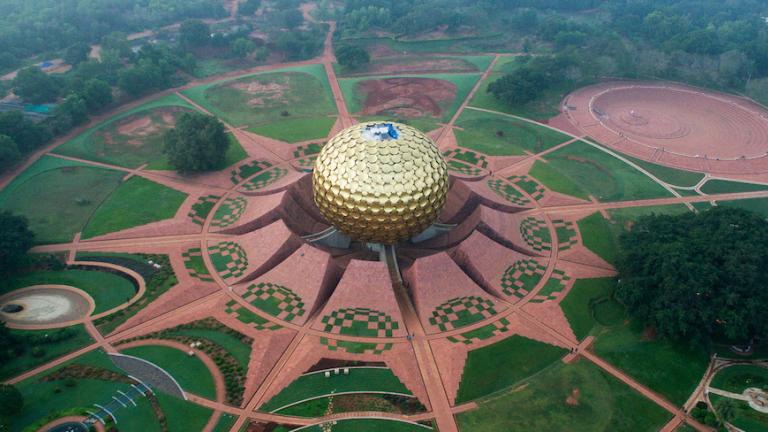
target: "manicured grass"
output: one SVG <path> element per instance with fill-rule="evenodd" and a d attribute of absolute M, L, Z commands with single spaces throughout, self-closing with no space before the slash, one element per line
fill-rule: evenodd
<path fill-rule="evenodd" d="M 614 223 L 607 221 L 599 211 L 589 216 L 578 221 L 578 225 L 584 246 L 611 264 L 615 263 L 618 252 L 618 247 L 617 238 L 621 231 L 621 227 Z"/>
<path fill-rule="evenodd" d="M 153 164 L 164 157 L 162 153 L 163 149 L 162 136 L 163 132 L 172 127 L 172 123 L 164 123 L 162 112 L 170 113 L 176 119 L 182 112 L 195 112 L 194 108 L 176 95 L 169 95 L 116 115 L 111 118 L 56 148 L 55 153 L 100 162 L 133 168 L 145 163 Z M 141 134 L 120 133 L 119 128 L 129 121 L 147 118 L 154 124 L 155 131 L 144 130 Z"/>
<path fill-rule="evenodd" d="M 209 329 L 196 328 L 192 329 L 176 329 L 168 334 L 189 336 L 202 339 L 206 339 L 219 345 L 231 354 L 244 369 L 247 370 L 251 352 L 251 346 L 243 342 L 232 335 L 223 333 L 215 330 Z"/>
<path fill-rule="evenodd" d="M 38 271 L 13 277 L 1 292 L 4 292 L 33 285 L 50 284 L 69 285 L 80 289 L 88 293 L 93 299 L 95 303 L 95 314 L 111 309 L 127 301 L 134 296 L 136 289 L 129 279 L 115 274 L 96 270 L 78 270 L 50 271 Z"/>
<path fill-rule="evenodd" d="M 9 191 L 0 198 L 0 209 L 9 210 L 28 219 L 30 227 L 35 234 L 35 243 L 62 243 L 71 241 L 76 232 L 81 232 L 91 216 L 102 203 L 119 185 L 124 174 L 118 171 L 82 166 L 69 166 L 47 169 L 34 165 L 30 168 L 37 172 L 35 175 L 24 176 L 9 186 Z M 42 166 L 56 166 L 45 161 Z"/>
<path fill-rule="evenodd" d="M 227 134 L 230 144 L 225 155 L 225 159 L 223 164 L 214 168 L 216 170 L 224 169 L 233 165 L 247 158 L 248 154 L 243 148 L 239 141 L 231 134 Z M 160 155 L 162 156 L 149 164 L 145 169 L 152 170 L 173 170 L 173 167 L 169 163 L 166 155 Z"/>
<path fill-rule="evenodd" d="M 394 420 L 374 419 L 342 419 L 337 421 L 333 428 L 333 432 L 358 432 L 362 431 L 369 432 L 424 432 L 434 430 L 409 423 Z M 325 430 L 318 426 L 313 426 L 299 431 L 303 432 L 322 432 Z"/>
<path fill-rule="evenodd" d="M 373 368 L 351 368 L 348 375 L 332 375 L 326 379 L 323 373 L 317 373 L 301 376 L 260 408 L 261 411 L 272 411 L 291 403 L 310 398 L 333 393 L 356 391 L 382 391 L 407 394 L 411 393 L 389 369 Z"/>
<path fill-rule="evenodd" d="M 157 398 L 161 408 L 166 418 L 169 431 L 202 431 L 207 423 L 212 414 L 212 410 L 206 407 L 171 396 L 160 393 L 157 393 Z"/>
<path fill-rule="evenodd" d="M 742 192 L 763 191 L 768 189 L 768 185 L 764 185 L 731 181 L 713 179 L 715 180 L 709 180 L 701 187 L 701 191 L 707 194 L 733 193 Z"/>
<path fill-rule="evenodd" d="M 490 431 L 526 431 L 613 432 L 646 432 L 657 431 L 672 417 L 667 412 L 589 362 L 580 361 L 572 364 L 557 363 L 524 384 L 513 389 L 479 402 L 480 408 L 456 415 L 461 432 Z"/>
<path fill-rule="evenodd" d="M 625 322 L 618 325 L 598 331 L 594 346 L 595 353 L 645 385 L 665 396 L 674 404 L 681 405 L 686 401 L 702 377 L 708 363 L 708 353 L 703 349 L 694 349 L 682 342 L 676 342 L 651 338 L 644 336 L 643 329 L 631 322 Z"/>
<path fill-rule="evenodd" d="M 480 76 L 479 74 L 424 74 L 414 75 L 404 74 L 402 75 L 392 75 L 372 77 L 348 78 L 340 79 L 339 83 L 350 113 L 358 113 L 362 111 L 365 101 L 365 95 L 359 91 L 359 84 L 365 81 L 374 80 L 380 80 L 390 78 L 419 78 L 443 80 L 453 83 L 456 87 L 456 92 L 454 100 L 442 107 L 443 113 L 440 119 L 446 121 L 451 118 L 476 83 Z"/>
<path fill-rule="evenodd" d="M 506 388 L 538 372 L 564 355 L 567 350 L 515 335 L 489 346 L 470 351 L 465 366 L 457 396 L 456 402 L 461 403 L 482 397 Z"/>
<path fill-rule="evenodd" d="M 226 414 L 222 414 L 213 431 L 214 432 L 229 432 L 231 428 L 234 424 L 237 419 L 234 415 Z"/>
<path fill-rule="evenodd" d="M 246 126 L 252 131 L 290 142 L 294 142 L 325 137 L 333 123 L 333 119 L 327 117 L 336 113 L 331 91 L 322 65 L 310 65 L 301 67 L 287 68 L 279 71 L 256 74 L 206 84 L 185 90 L 184 94 L 235 127 Z M 238 85 L 255 87 L 250 95 L 246 89 L 234 88 Z"/>
<path fill-rule="evenodd" d="M 186 198 L 187 194 L 140 177 L 132 177 L 113 192 L 96 211 L 83 232 L 83 238 L 89 238 L 162 220 L 172 218 Z"/>
<path fill-rule="evenodd" d="M 751 432 L 768 432 L 768 414 L 761 413 L 749 407 L 748 402 L 739 401 L 735 401 L 736 407 L 733 420 L 730 422 L 742 431 Z M 719 401 L 726 398 L 717 395 L 711 394 L 710 397 L 711 402 L 716 406 Z"/>
<path fill-rule="evenodd" d="M 532 167 L 528 174 L 533 177 L 553 191 L 584 199 L 589 199 L 588 194 L 584 191 L 574 182 L 551 165 L 542 162 L 537 160 Z"/>
<path fill-rule="evenodd" d="M 755 199 L 736 200 L 728 201 L 717 201 L 717 204 L 721 206 L 736 207 L 755 212 L 765 217 L 768 217 L 768 198 L 757 198 Z"/>
<path fill-rule="evenodd" d="M 704 178 L 704 174 L 695 172 L 677 169 L 656 164 L 638 159 L 625 155 L 626 158 L 652 174 L 661 180 L 671 185 L 685 187 L 695 186 L 700 181 Z"/>
<path fill-rule="evenodd" d="M 642 216 L 654 214 L 660 215 L 664 214 L 669 215 L 674 215 L 684 213 L 690 211 L 687 207 L 681 204 L 673 204 L 675 205 L 654 206 L 632 207 L 608 210 L 612 220 L 626 228 Z"/>
<path fill-rule="evenodd" d="M 752 387 L 768 389 L 768 368 L 762 367 L 755 365 L 736 365 L 726 368 L 717 373 L 711 381 L 710 386 L 716 388 L 739 394 L 748 388 Z"/>
<path fill-rule="evenodd" d="M 547 155 L 548 167 L 558 172 L 571 183 L 579 189 L 601 201 L 613 201 L 667 197 L 671 196 L 670 192 L 639 171 L 615 157 L 584 142 L 579 141 Z M 552 177 L 544 176 L 540 181 L 555 191 L 562 192 L 568 188 L 562 184 L 562 179 L 552 184 Z"/>
<path fill-rule="evenodd" d="M 569 140 L 568 136 L 545 127 L 501 115 L 485 113 L 480 111 L 466 110 L 462 114 L 456 124 L 464 130 L 455 129 L 455 135 L 459 146 L 473 149 L 492 156 L 522 155 L 526 152 L 537 153 Z"/>
<path fill-rule="evenodd" d="M 595 316 L 595 305 L 600 302 L 611 301 L 611 296 L 616 283 L 615 279 L 611 278 L 597 278 L 593 279 L 578 279 L 573 286 L 566 297 L 560 304 L 563 311 L 577 338 L 580 340 L 587 336 L 597 323 Z"/>
<path fill-rule="evenodd" d="M 448 72 L 455 73 L 484 72 L 494 57 L 473 55 L 461 56 L 418 56 L 412 55 L 410 56 L 402 56 L 375 58 L 366 66 L 355 70 L 348 70 L 334 63 L 337 76 L 344 77 L 367 75 L 380 75 L 388 70 L 393 70 L 410 73 L 421 72 L 444 73 Z"/>
<path fill-rule="evenodd" d="M 153 363 L 163 369 L 176 379 L 179 384 L 184 390 L 206 398 L 214 400 L 216 395 L 213 377 L 203 362 L 195 356 L 189 356 L 186 352 L 165 346 L 154 346 L 146 345 L 121 350 L 123 354 L 138 357 Z"/>
<path fill-rule="evenodd" d="M 63 329 L 47 330 L 10 330 L 11 335 L 23 339 L 24 353 L 16 357 L 10 362 L 0 365 L 0 379 L 10 378 L 87 345 L 93 342 L 82 324 Z M 43 350 L 42 354 L 36 357 L 32 355 L 32 351 L 35 346 L 39 346 Z"/>

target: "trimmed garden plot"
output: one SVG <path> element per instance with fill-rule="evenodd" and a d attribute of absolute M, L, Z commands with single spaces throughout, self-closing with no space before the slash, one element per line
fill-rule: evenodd
<path fill-rule="evenodd" d="M 589 216 L 578 221 L 578 225 L 584 246 L 605 260 L 610 263 L 615 263 L 618 252 L 618 237 L 624 229 L 619 225 L 606 220 L 601 213 L 597 212 Z"/>
<path fill-rule="evenodd" d="M 764 185 L 740 182 L 714 179 L 716 180 L 709 180 L 700 188 L 703 193 L 710 194 L 745 192 L 759 191 L 768 190 L 768 185 Z"/>
<path fill-rule="evenodd" d="M 9 210 L 28 219 L 31 229 L 35 234 L 35 242 L 40 243 L 62 243 L 71 241 L 75 233 L 82 231 L 91 216 L 102 203 L 119 185 L 124 174 L 117 171 L 85 166 L 81 164 L 59 164 L 52 158 L 44 158 L 33 165 L 26 171 L 33 171 L 27 175 L 23 174 L 9 185 L 0 197 L 0 209 Z"/>
<path fill-rule="evenodd" d="M 735 200 L 729 201 L 717 201 L 717 205 L 736 207 L 755 212 L 768 218 L 768 198 L 758 198 L 756 199 Z"/>
<path fill-rule="evenodd" d="M 5 379 L 12 377 L 56 358 L 85 346 L 93 341 L 81 324 L 62 329 L 46 330 L 10 330 L 11 336 L 20 342 L 16 346 L 21 348 L 12 362 L 0 365 L 0 378 Z"/>
<path fill-rule="evenodd" d="M 538 372 L 565 355 L 566 350 L 561 348 L 539 342 L 515 335 L 494 344 L 469 352 L 456 400 L 456 404 L 465 402 L 485 396 L 504 389 Z M 490 430 L 508 430 L 503 428 Z M 505 359 L 501 363 L 498 359 Z"/>
<path fill-rule="evenodd" d="M 337 76 L 346 77 L 368 75 L 384 75 L 396 73 L 421 73 L 425 72 L 438 73 L 461 73 L 484 72 L 494 57 L 489 56 L 441 56 L 408 55 L 402 56 L 375 58 L 366 66 L 353 70 L 348 70 L 339 66 Z"/>
<path fill-rule="evenodd" d="M 211 409 L 178 398 L 160 393 L 157 396 L 158 401 L 167 422 L 168 431 L 194 431 L 203 430 L 213 412 Z"/>
<path fill-rule="evenodd" d="M 350 112 L 365 117 L 377 117 L 388 116 L 413 122 L 419 120 L 434 122 L 446 121 L 451 118 L 479 78 L 479 74 L 427 74 L 423 75 L 406 75 L 354 78 L 340 79 L 339 83 Z"/>
<path fill-rule="evenodd" d="M 132 177 L 113 192 L 94 213 L 83 233 L 83 238 L 89 238 L 162 220 L 172 218 L 186 198 L 187 194 L 140 177 Z"/>
<path fill-rule="evenodd" d="M 320 417 L 333 414 L 352 412 L 384 412 L 407 415 L 425 412 L 425 408 L 416 397 L 390 394 L 355 393 L 353 394 L 338 394 L 331 396 L 308 400 L 279 410 L 279 414 L 288 416 L 311 417 Z"/>
<path fill-rule="evenodd" d="M 185 112 L 195 112 L 194 108 L 176 95 L 169 95 L 139 106 L 111 118 L 58 147 L 54 152 L 64 155 L 132 168 L 137 167 L 144 163 L 152 164 L 164 158 L 162 136 L 165 131 L 172 128 L 180 115 Z"/>
<path fill-rule="evenodd" d="M 538 153 L 570 139 L 569 136 L 542 126 L 501 115 L 493 114 L 472 110 L 465 110 L 455 125 L 461 128 L 454 131 L 459 146 L 479 151 L 488 155 L 495 156 L 524 155 L 526 151 L 532 153 Z"/>
<path fill-rule="evenodd" d="M 731 424 L 743 431 L 754 432 L 764 432 L 768 431 L 768 414 L 761 413 L 751 408 L 747 402 L 739 401 L 733 401 L 736 407 Z M 711 394 L 710 399 L 715 406 L 722 400 L 727 398 L 717 395 Z"/>
<path fill-rule="evenodd" d="M 695 172 L 677 169 L 634 158 L 625 154 L 624 157 L 636 164 L 661 180 L 673 186 L 688 187 L 694 186 L 704 178 L 704 174 Z"/>
<path fill-rule="evenodd" d="M 752 387 L 761 388 L 768 388 L 768 368 L 762 367 L 755 365 L 735 365 L 723 369 L 715 375 L 709 385 L 711 387 L 739 394 L 748 388 Z"/>
<path fill-rule="evenodd" d="M 333 432 L 358 432 L 362 431 L 371 432 L 422 432 L 434 430 L 432 427 L 424 426 L 401 421 L 384 419 L 341 419 L 336 421 L 333 427 Z M 301 432 L 323 432 L 326 430 L 319 426 L 312 426 L 300 429 Z M 275 432 L 279 432 L 278 428 Z"/>
<path fill-rule="evenodd" d="M 322 372 L 318 372 L 302 375 L 261 407 L 260 411 L 272 412 L 291 404 L 308 399 L 316 398 L 329 395 L 333 393 L 354 392 L 364 393 L 369 392 L 386 392 L 410 395 L 411 393 L 389 369 L 383 368 L 364 367 L 362 368 L 350 368 L 348 375 L 341 374 L 337 375 L 332 372 L 330 377 L 326 378 Z"/>
<path fill-rule="evenodd" d="M 614 201 L 670 197 L 671 193 L 647 176 L 619 159 L 580 140 L 546 156 L 547 165 L 537 161 L 529 174 L 536 178 L 551 190 L 584 198 L 591 195 L 601 201 Z"/>
<path fill-rule="evenodd" d="M 95 305 L 94 314 L 109 310 L 130 300 L 136 294 L 136 286 L 126 277 L 122 277 L 114 273 L 96 270 L 74 270 L 48 271 L 38 271 L 17 276 L 10 280 L 4 289 L 0 290 L 0 292 L 5 292 L 34 285 L 51 284 L 66 285 L 81 289 L 93 298 Z"/>
<path fill-rule="evenodd" d="M 657 431 L 671 418 L 670 414 L 594 365 L 588 362 L 582 361 L 570 364 L 558 363 L 536 375 L 535 379 L 531 379 L 512 389 L 488 399 L 479 401 L 480 408 L 456 415 L 460 431 L 553 431 L 566 430 L 576 432 L 648 432 Z"/>
<path fill-rule="evenodd" d="M 599 311 L 597 306 L 605 302 L 617 303 L 612 299 L 612 295 L 616 282 L 614 278 L 597 278 L 595 279 L 579 279 L 575 282 L 568 295 L 560 304 L 563 311 L 577 338 L 580 340 L 584 339 L 597 324 L 600 317 L 601 323 L 605 323 L 609 322 L 610 316 L 598 316 L 598 312 L 609 308 L 601 307 Z"/>
<path fill-rule="evenodd" d="M 699 382 L 708 364 L 708 353 L 702 350 L 690 348 L 686 345 L 665 340 L 657 340 L 653 331 L 641 328 L 633 323 L 626 321 L 610 327 L 604 327 L 597 332 L 593 347 L 596 354 L 650 388 L 658 392 L 677 405 L 681 405 L 685 402 Z"/>
<path fill-rule="evenodd" d="M 235 127 L 244 126 L 255 133 L 290 142 L 295 142 L 326 137 L 333 123 L 336 112 L 331 91 L 322 65 L 310 65 L 251 75 L 198 86 L 184 91 L 185 95 Z"/>
<path fill-rule="evenodd" d="M 195 356 L 190 356 L 185 352 L 177 349 L 164 346 L 156 346 L 148 345 L 129 348 L 120 351 L 124 354 L 141 358 L 158 366 L 170 374 L 184 390 L 215 401 L 216 394 L 214 380 L 210 372 L 203 362 Z"/>

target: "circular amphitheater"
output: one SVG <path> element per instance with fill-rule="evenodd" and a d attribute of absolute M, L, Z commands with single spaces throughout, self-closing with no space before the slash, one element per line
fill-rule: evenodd
<path fill-rule="evenodd" d="M 563 108 L 568 120 L 582 132 L 600 143 L 642 159 L 674 167 L 698 171 L 741 174 L 768 172 L 768 112 L 761 106 L 747 99 L 675 84 L 609 82 L 579 89 L 566 98 Z"/>

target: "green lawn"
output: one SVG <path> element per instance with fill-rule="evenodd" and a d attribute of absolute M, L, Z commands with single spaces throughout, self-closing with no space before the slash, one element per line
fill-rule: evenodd
<path fill-rule="evenodd" d="M 566 297 L 560 304 L 576 336 L 580 340 L 587 336 L 597 323 L 595 315 L 595 307 L 599 302 L 612 301 L 611 296 L 615 286 L 615 279 L 611 278 L 596 278 L 594 279 L 578 279 L 573 286 Z"/>
<path fill-rule="evenodd" d="M 667 412 L 589 362 L 581 361 L 571 364 L 557 363 L 522 385 L 479 402 L 480 408 L 456 415 L 461 432 L 526 431 L 549 432 L 648 432 L 657 431 L 672 417 Z"/>
<path fill-rule="evenodd" d="M 93 342 L 82 324 L 62 329 L 50 330 L 10 330 L 12 336 L 23 339 L 24 353 L 18 356 L 11 362 L 0 365 L 0 379 L 10 378 L 37 366 L 76 350 Z M 42 348 L 42 353 L 37 356 L 32 356 L 32 351 L 35 346 Z"/>
<path fill-rule="evenodd" d="M 762 367 L 755 365 L 735 365 L 724 369 L 717 373 L 711 381 L 710 386 L 716 388 L 739 394 L 748 388 L 753 387 L 768 389 L 768 368 Z"/>
<path fill-rule="evenodd" d="M 718 201 L 717 204 L 722 206 L 729 207 L 736 207 L 755 212 L 768 218 L 768 198 L 754 198 L 752 199 L 739 200 L 727 201 Z"/>
<path fill-rule="evenodd" d="M 617 224 L 607 221 L 599 211 L 589 216 L 578 221 L 578 225 L 584 246 L 608 262 L 614 264 L 618 253 L 618 235 L 622 232 L 622 227 Z"/>
<path fill-rule="evenodd" d="M 575 191 L 582 191 L 574 196 L 583 197 L 590 194 L 601 201 L 614 201 L 668 197 L 672 194 L 644 174 L 615 157 L 581 140 L 547 155 L 548 164 L 537 162 L 530 173 L 546 186 L 556 191 L 574 195 Z"/>
<path fill-rule="evenodd" d="M 447 81 L 454 84 L 456 88 L 456 93 L 454 99 L 446 102 L 442 107 L 442 115 L 439 120 L 446 121 L 450 119 L 464 100 L 479 78 L 480 74 L 424 74 L 414 75 L 405 74 L 401 75 L 394 75 L 371 77 L 347 78 L 339 80 L 339 84 L 342 90 L 349 112 L 355 114 L 361 112 L 364 107 L 365 101 L 365 95 L 360 91 L 359 86 L 364 81 L 388 79 L 389 78 L 414 78 L 433 79 Z"/>
<path fill-rule="evenodd" d="M 349 375 L 332 375 L 326 379 L 323 373 L 316 373 L 302 376 L 293 382 L 261 407 L 260 410 L 269 412 L 294 402 L 318 396 L 341 392 L 358 391 L 382 391 L 407 394 L 411 393 L 389 369 L 377 368 L 369 368 L 359 369 L 351 368 Z"/>
<path fill-rule="evenodd" d="M 333 432 L 359 432 L 363 431 L 368 432 L 423 432 L 433 430 L 433 429 L 415 425 L 410 423 L 402 422 L 394 420 L 378 419 L 343 419 L 338 421 L 333 427 Z M 305 429 L 300 429 L 301 432 L 322 432 L 325 430 L 318 426 L 312 426 Z"/>
<path fill-rule="evenodd" d="M 187 329 L 175 329 L 167 334 L 172 335 L 183 335 L 208 340 L 217 344 L 223 348 L 232 355 L 243 368 L 247 370 L 251 352 L 251 346 L 243 342 L 232 335 L 211 329 L 193 328 Z"/>
<path fill-rule="evenodd" d="M 751 408 L 746 402 L 740 401 L 735 401 L 736 407 L 733 420 L 730 422 L 735 426 L 744 431 L 749 432 L 768 432 L 768 415 L 759 412 Z M 725 398 L 718 395 L 710 395 L 710 399 L 715 406 L 720 400 Z"/>
<path fill-rule="evenodd" d="M 94 299 L 95 305 L 94 315 L 95 314 L 111 309 L 125 302 L 135 295 L 136 289 L 129 279 L 106 271 L 88 270 L 64 270 L 60 271 L 38 271 L 13 277 L 1 292 L 4 292 L 33 285 L 50 284 L 69 285 L 80 289 L 86 292 Z"/>
<path fill-rule="evenodd" d="M 460 129 L 455 130 L 456 139 L 459 146 L 476 150 L 492 156 L 522 155 L 526 152 L 537 153 L 569 140 L 571 137 L 545 127 L 501 115 L 485 113 L 480 111 L 466 110 L 462 114 L 456 124 Z"/>
<path fill-rule="evenodd" d="M 146 345 L 121 350 L 123 354 L 134 356 L 151 362 L 163 369 L 176 379 L 179 384 L 184 390 L 209 399 L 214 400 L 216 395 L 213 377 L 203 362 L 195 356 L 189 356 L 185 351 L 163 346 L 154 346 Z"/>
<path fill-rule="evenodd" d="M 237 420 L 237 417 L 226 413 L 222 414 L 213 431 L 214 432 L 229 432 L 231 428 Z"/>
<path fill-rule="evenodd" d="M 145 163 L 153 164 L 164 157 L 162 153 L 163 148 L 162 139 L 163 132 L 173 126 L 173 118 L 177 118 L 182 112 L 194 112 L 194 108 L 176 95 L 169 95 L 116 115 L 56 148 L 55 153 L 100 162 L 133 168 Z M 127 124 L 133 121 L 137 121 L 148 119 L 152 126 L 138 129 L 134 132 L 124 129 Z M 165 121 L 163 114 L 170 115 L 169 122 Z"/>
<path fill-rule="evenodd" d="M 46 157 L 29 168 L 33 173 L 25 175 L 26 171 L 4 191 L 0 198 L 0 209 L 9 210 L 28 219 L 31 228 L 35 233 L 36 243 L 62 243 L 71 241 L 76 232 L 81 232 L 91 216 L 108 196 L 118 187 L 124 174 L 117 171 L 78 165 L 63 166 Z"/>
<path fill-rule="evenodd" d="M 538 372 L 563 356 L 567 350 L 561 348 L 535 341 L 515 335 L 489 346 L 470 351 L 465 366 L 457 396 L 456 402 L 461 403 L 482 397 L 506 388 Z"/>
<path fill-rule="evenodd" d="M 756 184 L 714 179 L 715 180 L 709 180 L 701 187 L 701 191 L 707 194 L 733 193 L 742 192 L 763 191 L 768 189 L 768 185 L 762 185 Z"/>
<path fill-rule="evenodd" d="M 677 169 L 656 164 L 624 155 L 626 158 L 652 174 L 661 180 L 671 185 L 685 187 L 695 186 L 700 181 L 704 178 L 704 174 L 695 172 Z"/>
<path fill-rule="evenodd" d="M 329 131 L 334 119 L 329 117 L 337 113 L 330 88 L 322 65 L 311 65 L 301 67 L 287 68 L 280 71 L 256 74 L 210 83 L 188 89 L 182 93 L 235 127 L 246 126 L 253 132 L 290 142 L 324 138 Z"/>
<path fill-rule="evenodd" d="M 88 223 L 83 233 L 85 239 L 166 219 L 173 217 L 186 198 L 187 194 L 167 187 L 141 177 L 132 177 L 113 192 L 96 211 Z"/>
<path fill-rule="evenodd" d="M 463 56 L 450 56 L 432 55 L 428 56 L 412 55 L 370 59 L 372 60 L 368 65 L 354 70 L 349 70 L 334 63 L 337 76 L 344 77 L 367 75 L 379 75 L 384 71 L 389 70 L 406 71 L 410 73 L 421 72 L 444 73 L 458 73 L 481 72 L 485 71 L 492 60 L 492 56 L 467 55 Z"/>
<path fill-rule="evenodd" d="M 708 353 L 703 349 L 693 349 L 684 342 L 674 342 L 645 337 L 641 328 L 629 322 L 599 330 L 593 347 L 596 354 L 628 374 L 643 384 L 658 392 L 677 405 L 682 405 L 688 398 L 702 377 L 708 363 Z"/>
<path fill-rule="evenodd" d="M 160 393 L 157 394 L 158 401 L 167 421 L 169 431 L 202 431 L 213 413 L 211 409 L 171 396 Z"/>

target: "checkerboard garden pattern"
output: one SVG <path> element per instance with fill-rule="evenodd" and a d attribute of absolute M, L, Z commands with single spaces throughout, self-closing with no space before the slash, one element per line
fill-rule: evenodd
<path fill-rule="evenodd" d="M 280 324 L 275 324 L 270 322 L 264 318 L 245 308 L 236 301 L 232 300 L 227 303 L 225 310 L 225 313 L 252 328 L 259 330 L 276 330 L 281 328 Z"/>
<path fill-rule="evenodd" d="M 212 282 L 214 281 L 207 269 L 203 260 L 202 252 L 200 248 L 191 248 L 181 254 L 184 261 L 184 264 L 190 276 L 204 282 Z"/>
<path fill-rule="evenodd" d="M 500 179 L 490 179 L 487 183 L 488 187 L 498 195 L 515 205 L 524 206 L 529 204 L 530 200 L 523 196 L 523 194 L 506 182 Z"/>
<path fill-rule="evenodd" d="M 355 336 L 374 337 L 392 337 L 395 330 L 399 329 L 399 324 L 390 316 L 382 312 L 368 308 L 340 308 L 323 317 L 321 321 L 323 325 L 323 331 L 330 333 Z"/>
<path fill-rule="evenodd" d="M 243 276 L 248 266 L 248 259 L 246 253 L 238 243 L 231 241 L 227 241 L 208 248 L 209 253 L 213 264 L 220 276 L 225 279 L 236 278 Z"/>
<path fill-rule="evenodd" d="M 492 301 L 478 296 L 466 296 L 452 299 L 440 305 L 432 312 L 432 316 L 429 319 L 430 324 L 436 326 L 442 331 L 447 331 L 466 326 L 490 317 L 497 314 Z"/>
<path fill-rule="evenodd" d="M 546 266 L 534 259 L 529 258 L 518 260 L 507 269 L 501 279 L 501 285 L 503 293 L 511 297 L 515 297 L 521 299 L 527 295 L 540 281 L 546 271 Z"/>
<path fill-rule="evenodd" d="M 190 211 L 187 216 L 196 224 L 203 225 L 210 212 L 216 203 L 221 198 L 218 196 L 212 195 L 200 196 L 197 201 L 192 206 Z"/>
<path fill-rule="evenodd" d="M 265 282 L 255 284 L 251 284 L 242 296 L 244 300 L 263 311 L 271 315 L 288 322 L 293 321 L 296 317 L 303 316 L 306 312 L 304 308 L 305 305 L 300 296 L 288 288 L 281 285 Z"/>
<path fill-rule="evenodd" d="M 310 143 L 305 145 L 298 145 L 295 149 L 293 153 L 293 157 L 297 158 L 309 156 L 316 155 L 320 152 L 324 144 L 325 143 Z"/>
<path fill-rule="evenodd" d="M 560 298 L 562 293 L 572 279 L 565 271 L 556 268 L 544 286 L 531 301 L 531 303 L 540 303 L 542 302 L 556 300 Z"/>
<path fill-rule="evenodd" d="M 263 160 L 255 160 L 248 163 L 241 165 L 235 169 L 231 171 L 230 179 L 233 184 L 237 184 L 246 179 L 260 172 L 273 166 L 270 162 Z"/>
<path fill-rule="evenodd" d="M 524 240 L 533 250 L 538 252 L 551 251 L 552 247 L 552 241 L 549 229 L 545 221 L 534 216 L 529 216 L 523 220 L 520 226 L 520 232 Z"/>
<path fill-rule="evenodd" d="M 237 222 L 245 211 L 247 204 L 247 198 L 240 196 L 232 198 L 226 198 L 219 207 L 216 212 L 210 226 L 222 228 L 227 227 Z"/>
<path fill-rule="evenodd" d="M 492 337 L 509 331 L 509 322 L 506 318 L 502 318 L 497 321 L 479 328 L 454 336 L 450 336 L 446 339 L 454 343 L 462 343 L 466 345 L 471 345 L 474 341 L 490 339 Z"/>
<path fill-rule="evenodd" d="M 336 351 L 340 349 L 352 354 L 361 354 L 368 353 L 376 355 L 380 355 L 393 347 L 393 343 L 372 343 L 349 341 L 339 340 L 325 337 L 321 337 L 320 340 L 321 344 L 325 345 L 330 351 Z"/>
<path fill-rule="evenodd" d="M 467 150 L 457 149 L 453 149 L 451 150 L 447 150 L 443 152 L 443 156 L 447 159 L 455 159 L 464 162 L 464 163 L 478 167 L 478 168 L 487 169 L 488 165 L 488 161 L 486 155 Z"/>
<path fill-rule="evenodd" d="M 578 245 L 578 235 L 576 231 L 575 225 L 573 222 L 562 220 L 553 220 L 553 225 L 555 228 L 558 241 L 558 245 L 559 251 L 565 251 L 572 248 L 574 246 Z"/>
<path fill-rule="evenodd" d="M 253 191 L 261 189 L 273 183 L 288 174 L 288 170 L 284 168 L 276 168 L 271 170 L 264 172 L 254 177 L 247 182 L 243 186 L 244 190 Z"/>
<path fill-rule="evenodd" d="M 465 175 L 472 176 L 476 176 L 481 174 L 482 170 L 476 167 L 471 166 L 455 160 L 448 160 L 447 163 L 448 170 L 454 172 Z"/>
<path fill-rule="evenodd" d="M 521 175 L 519 176 L 516 175 L 508 177 L 509 182 L 510 181 L 522 189 L 534 199 L 537 201 L 539 201 L 545 197 L 546 191 L 543 185 L 534 179 L 526 175 Z"/>

